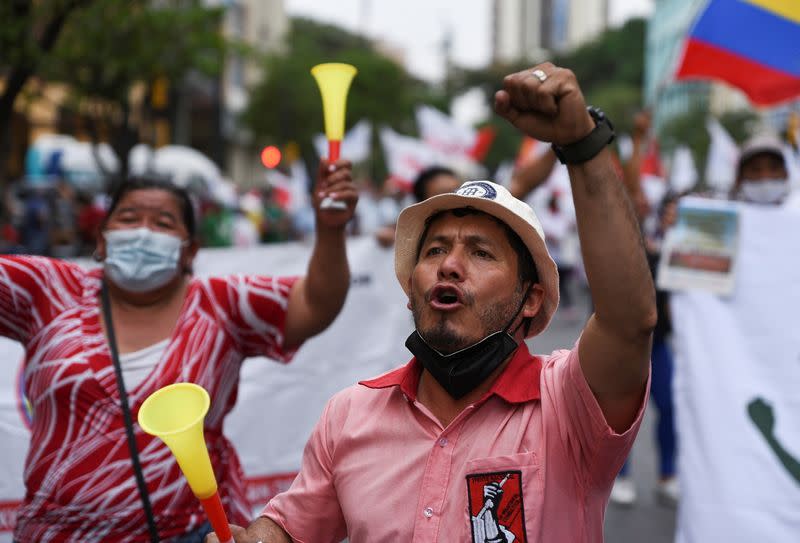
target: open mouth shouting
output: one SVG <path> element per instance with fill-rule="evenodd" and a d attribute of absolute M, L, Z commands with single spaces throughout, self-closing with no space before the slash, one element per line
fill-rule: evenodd
<path fill-rule="evenodd" d="M 430 306 L 435 310 L 440 311 L 452 311 L 456 310 L 464 305 L 464 296 L 461 290 L 454 286 L 449 284 L 437 284 L 430 292 L 428 298 Z"/>

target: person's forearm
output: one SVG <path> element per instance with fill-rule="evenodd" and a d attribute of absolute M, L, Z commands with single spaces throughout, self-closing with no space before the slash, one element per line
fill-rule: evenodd
<path fill-rule="evenodd" d="M 234 539 L 238 543 L 293 543 L 291 537 L 276 523 L 267 517 L 261 516 L 251 523 L 246 529 L 242 527 L 233 525 L 230 526 Z M 210 533 L 204 540 L 205 543 L 219 543 L 219 537 L 214 533 Z"/>
<path fill-rule="evenodd" d="M 249 525 L 246 532 L 248 540 L 257 541 L 264 543 L 292 543 L 292 539 L 288 535 L 279 525 L 267 517 L 262 516 Z"/>
<path fill-rule="evenodd" d="M 605 149 L 595 157 L 586 163 L 569 167 L 578 228 L 585 268 L 595 308 L 595 315 L 603 324 L 605 328 L 625 337 L 637 337 L 650 331 L 655 324 L 656 315 L 655 292 L 642 241 L 639 226 L 625 188 L 616 175 L 609 150 Z"/>
<path fill-rule="evenodd" d="M 316 328 L 311 332 L 316 333 L 324 329 L 332 322 L 343 306 L 350 285 L 350 273 L 346 253 L 345 229 L 340 229 L 319 229 L 305 280 L 305 295 L 308 305 L 312 309 Z"/>
<path fill-rule="evenodd" d="M 556 161 L 555 153 L 551 150 L 548 150 L 543 154 L 517 168 L 512 177 L 509 189 L 513 196 L 519 199 L 525 199 L 529 193 L 542 184 L 548 177 L 552 171 Z"/>

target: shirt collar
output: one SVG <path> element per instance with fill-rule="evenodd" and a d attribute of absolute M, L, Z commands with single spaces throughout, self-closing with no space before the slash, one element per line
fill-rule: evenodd
<path fill-rule="evenodd" d="M 518 347 L 509 363 L 493 384 L 486 396 L 496 395 L 511 403 L 524 403 L 541 398 L 540 387 L 540 375 L 542 367 L 542 362 L 540 358 L 530 354 L 527 345 L 523 343 Z M 407 364 L 373 379 L 360 381 L 361 385 L 375 389 L 389 388 L 395 386 L 400 388 L 404 395 L 412 401 L 416 400 L 418 386 L 422 368 L 422 364 L 413 357 Z"/>

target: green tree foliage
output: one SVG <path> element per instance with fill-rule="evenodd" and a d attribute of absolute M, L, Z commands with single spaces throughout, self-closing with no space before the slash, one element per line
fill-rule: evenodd
<path fill-rule="evenodd" d="M 76 11 L 65 26 L 55 49 L 44 61 L 41 72 L 48 80 L 66 83 L 72 94 L 71 105 L 78 111 L 86 111 L 86 104 L 91 104 L 91 128 L 96 136 L 102 131 L 110 134 L 111 144 L 120 159 L 123 173 L 127 171 L 128 152 L 139 140 L 138 127 L 133 120 L 147 118 L 149 113 L 147 101 L 134 112 L 131 101 L 131 92 L 137 84 L 150 85 L 160 78 L 165 78 L 172 85 L 178 85 L 183 77 L 192 70 L 211 77 L 221 72 L 226 46 L 220 27 L 223 13 L 220 9 L 206 7 L 201 0 L 176 0 L 157 2 L 146 0 L 106 0 L 90 4 Z"/>
<path fill-rule="evenodd" d="M 0 4 L 0 71 L 3 75 L 4 82 L 0 97 L 0 188 L 4 180 L 11 117 L 15 103 L 29 79 L 37 74 L 43 61 L 52 51 L 67 21 L 80 7 L 90 4 L 90 0 L 43 0 L 36 2 L 29 0 L 4 0 Z"/>
<path fill-rule="evenodd" d="M 149 117 L 147 107 L 132 111 L 131 92 L 138 83 L 151 84 L 158 78 L 165 78 L 175 86 L 190 70 L 213 76 L 221 70 L 226 44 L 220 32 L 223 12 L 218 8 L 209 8 L 200 0 L 38 0 L 8 0 L 0 3 L 0 68 L 4 72 L 6 84 L 0 97 L 0 128 L 5 136 L 13 107 L 27 81 L 34 76 L 46 81 L 65 83 L 71 94 L 69 101 L 61 106 L 87 115 L 91 122 L 88 128 L 96 134 L 107 133 L 125 171 L 129 149 L 139 140 L 134 116 L 140 121 Z M 5 163 L 0 153 L 0 170 Z M 0 150 L 4 147 L 0 136 Z"/>
<path fill-rule="evenodd" d="M 644 77 L 645 20 L 640 18 L 628 20 L 622 27 L 609 29 L 594 40 L 566 54 L 555 56 L 556 64 L 569 68 L 576 74 L 588 103 L 602 108 L 612 121 L 618 133 L 631 132 L 634 114 L 642 108 L 642 100 L 641 89 Z"/>
<path fill-rule="evenodd" d="M 585 97 L 588 104 L 597 104 L 612 121 L 617 134 L 630 133 L 633 128 L 633 120 L 636 113 L 642 109 L 641 103 L 642 95 L 640 87 L 621 83 L 610 83 L 588 90 Z"/>
<path fill-rule="evenodd" d="M 414 108 L 417 103 L 441 103 L 441 97 L 437 95 L 422 82 L 411 77 L 400 64 L 376 51 L 369 41 L 337 27 L 302 18 L 294 18 L 292 22 L 292 29 L 285 54 L 271 56 L 264 61 L 265 80 L 251 92 L 251 100 L 242 120 L 256 137 L 259 146 L 270 143 L 282 145 L 292 141 L 299 143 L 304 159 L 313 162 L 316 155 L 312 147 L 312 136 L 324 130 L 321 99 L 316 83 L 310 73 L 311 66 L 324 62 L 343 62 L 352 64 L 359 69 L 348 94 L 346 124 L 348 128 L 360 120 L 369 119 L 376 128 L 383 123 L 407 134 L 415 133 Z M 384 179 L 385 169 L 381 162 L 368 165 L 374 180 Z M 381 157 L 376 135 L 373 142 L 374 157 Z"/>
<path fill-rule="evenodd" d="M 218 74 L 223 60 L 224 41 L 220 33 L 221 10 L 205 8 L 199 0 L 154 3 L 146 0 L 104 0 L 81 10 L 66 27 L 60 39 L 56 52 L 48 58 L 46 75 L 53 79 L 69 83 L 75 92 L 121 102 L 126 100 L 132 84 L 162 76 L 179 78 L 192 69 L 212 76 Z"/>
<path fill-rule="evenodd" d="M 627 21 L 622 27 L 609 29 L 593 40 L 572 51 L 554 56 L 554 62 L 575 72 L 582 87 L 586 93 L 610 84 L 621 85 L 642 86 L 644 67 L 645 19 L 635 18 Z"/>
<path fill-rule="evenodd" d="M 719 118 L 720 122 L 726 129 L 733 139 L 740 144 L 745 140 L 752 135 L 759 121 L 758 115 L 750 109 L 734 111 L 725 113 Z"/>
<path fill-rule="evenodd" d="M 508 63 L 494 63 L 484 68 L 478 69 L 472 69 L 458 68 L 454 69 L 451 78 L 450 86 L 453 90 L 454 94 L 458 94 L 465 91 L 476 87 L 481 89 L 490 101 L 495 92 L 501 88 L 503 79 L 506 75 L 529 68 L 532 63 L 528 62 Z"/>
<path fill-rule="evenodd" d="M 453 76 L 452 87 L 456 93 L 475 87 L 481 87 L 490 102 L 494 94 L 501 86 L 503 77 L 507 74 L 526 69 L 537 63 L 549 60 L 560 66 L 571 69 L 576 75 L 586 98 L 587 102 L 603 109 L 612 121 L 618 133 L 630 132 L 634 115 L 642 106 L 641 89 L 644 71 L 645 19 L 631 19 L 621 27 L 607 30 L 592 41 L 572 51 L 524 63 L 496 64 L 480 70 L 456 70 Z M 514 157 L 518 150 L 521 137 L 493 119 L 488 122 L 498 127 L 498 136 L 486 161 L 490 170 L 497 167 L 500 162 Z"/>
<path fill-rule="evenodd" d="M 709 135 L 705 125 L 705 120 L 708 112 L 703 108 L 695 107 L 685 114 L 674 118 L 664 125 L 661 131 L 660 142 L 660 150 L 664 156 L 670 156 L 679 145 L 686 145 L 692 153 L 700 177 L 702 178 L 710 141 Z M 700 189 L 705 181 L 700 179 Z"/>
<path fill-rule="evenodd" d="M 258 146 L 298 141 L 306 158 L 315 157 L 310 143 L 312 135 L 323 131 L 320 95 L 308 70 L 319 62 L 338 61 L 353 63 L 359 69 L 348 98 L 348 126 L 364 117 L 377 124 L 387 124 L 403 133 L 412 134 L 416 131 L 413 112 L 415 104 L 428 103 L 446 111 L 453 96 L 475 87 L 480 87 L 490 102 L 505 75 L 529 67 L 531 63 L 498 64 L 479 70 L 453 69 L 445 86 L 452 95 L 410 77 L 397 63 L 375 51 L 368 40 L 335 27 L 300 18 L 294 20 L 286 54 L 265 59 L 266 80 L 251 94 L 251 102 L 242 120 L 259 139 Z M 574 70 L 589 101 L 604 109 L 622 132 L 628 130 L 634 113 L 641 107 L 641 83 L 643 78 L 644 20 L 635 18 L 620 28 L 607 31 L 591 43 L 553 59 L 558 64 Z M 485 162 L 492 171 L 500 162 L 515 157 L 521 139 L 518 132 L 495 116 L 486 122 L 495 127 L 497 136 Z M 379 163 L 372 166 L 372 174 L 377 180 L 384 173 Z M 375 140 L 373 156 L 382 157 Z"/>

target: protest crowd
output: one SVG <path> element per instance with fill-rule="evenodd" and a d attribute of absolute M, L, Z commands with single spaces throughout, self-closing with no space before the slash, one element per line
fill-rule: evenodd
<path fill-rule="evenodd" d="M 703 164 L 696 163 L 688 141 L 664 143 L 652 104 L 636 104 L 623 119 L 609 117 L 571 66 L 545 60 L 504 72 L 487 98 L 492 116 L 511 127 L 519 149 L 491 170 L 486 165 L 494 129 L 468 127 L 430 105 L 417 105 L 418 140 L 362 119 L 349 119 L 340 142 L 318 133 L 314 160 L 297 155 L 241 184 L 195 150 L 177 145 L 156 149 L 139 142 L 125 162 L 128 172 L 72 168 L 88 146 L 65 135 L 45 135 L 27 145 L 23 175 L 0 185 L 0 347 L 9 375 L 0 379 L 0 436 L 7 444 L 0 480 L 0 541 L 228 543 L 422 541 L 501 543 L 527 541 L 614 542 L 631 518 L 646 526 L 632 540 L 793 542 L 800 533 L 800 336 L 796 335 L 800 277 L 794 233 L 800 226 L 800 71 L 749 81 L 733 76 L 731 51 L 717 59 L 703 44 L 711 35 L 722 52 L 729 40 L 718 32 L 722 0 L 711 0 L 689 29 L 674 77 L 723 80 L 760 108 L 789 102 L 794 109 L 777 124 L 762 116 L 725 127 L 711 114 L 693 128 L 708 138 Z M 145 402 L 178 383 L 193 383 L 206 390 L 200 442 L 210 461 L 214 499 L 199 494 L 178 452 L 142 421 Z M 779 11 L 782 31 L 800 39 L 800 13 L 777 2 L 752 3 L 754 25 Z M 561 343 L 551 353 L 539 350 L 555 330 Z M 377 141 L 385 170 L 364 164 L 376 160 Z"/>

